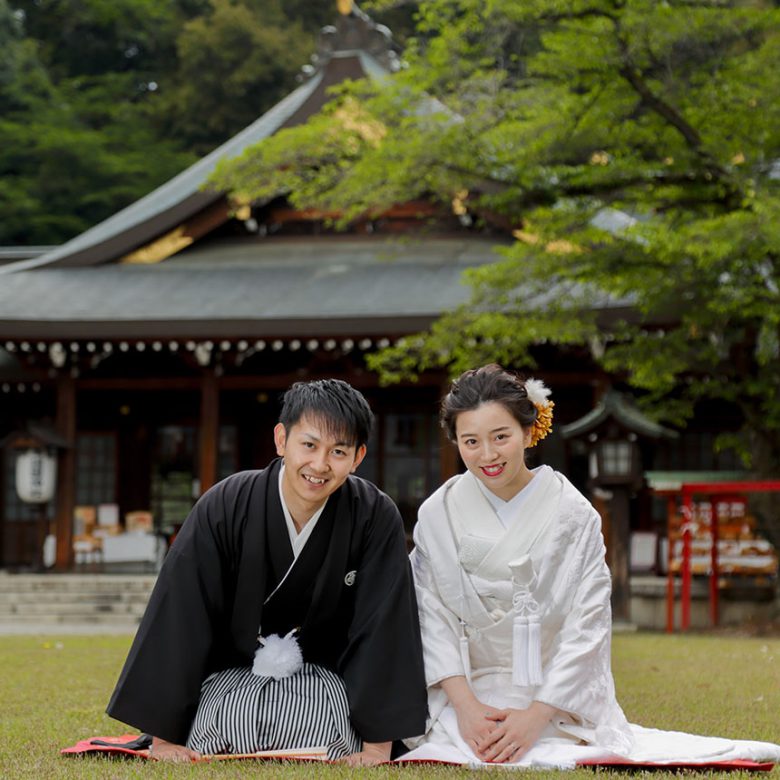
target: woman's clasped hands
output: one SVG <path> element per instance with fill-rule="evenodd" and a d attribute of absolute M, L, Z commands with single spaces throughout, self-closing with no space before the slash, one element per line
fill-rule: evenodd
<path fill-rule="evenodd" d="M 464 676 L 453 676 L 442 681 L 442 686 L 456 712 L 459 732 L 476 756 L 483 761 L 493 763 L 504 763 L 518 761 L 537 741 L 558 710 L 552 706 L 535 700 L 527 709 L 499 709 L 485 704 L 476 698 Z"/>
<path fill-rule="evenodd" d="M 476 699 L 472 700 L 456 708 L 458 727 L 462 737 L 473 751 L 478 754 L 480 744 L 488 740 L 491 733 L 495 727 L 494 719 L 500 714 L 500 710 L 486 705 Z"/>
<path fill-rule="evenodd" d="M 482 761 L 494 763 L 518 762 L 536 743 L 556 712 L 555 707 L 539 702 L 533 702 L 528 709 L 509 709 L 498 710 L 487 708 L 482 718 L 492 726 L 476 741 L 476 754 Z"/>

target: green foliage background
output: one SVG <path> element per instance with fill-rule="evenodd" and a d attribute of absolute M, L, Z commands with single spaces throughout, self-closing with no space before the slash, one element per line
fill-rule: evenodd
<path fill-rule="evenodd" d="M 338 15 L 332 0 L 15 0 L 0 0 L 0 245 L 59 244 L 133 202 L 245 127 L 297 86 L 296 76 L 314 51 L 317 31 Z M 407 10 L 385 14 L 402 35 L 412 13 Z"/>
<path fill-rule="evenodd" d="M 532 371 L 540 342 L 586 352 L 609 373 L 639 390 L 648 408 L 667 422 L 683 425 L 701 401 L 715 397 L 736 407 L 745 425 L 720 443 L 737 449 L 756 474 L 776 474 L 780 464 L 780 83 L 780 8 L 770 0 L 491 0 L 421 0 L 416 3 L 373 2 L 370 12 L 389 22 L 404 45 L 406 69 L 381 85 L 348 84 L 324 113 L 305 126 L 278 134 L 217 174 L 216 184 L 252 198 L 290 191 L 296 204 L 343 211 L 343 222 L 422 195 L 447 205 L 458 198 L 476 230 L 501 225 L 516 238 L 495 264 L 468 273 L 473 298 L 431 328 L 374 357 L 371 364 L 388 383 L 442 365 L 454 373 L 489 359 Z M 261 0 L 0 0 L 0 244 L 41 244 L 62 242 L 134 200 L 249 123 L 294 87 L 296 74 L 314 49 L 314 35 L 336 12 L 331 0 L 308 3 Z"/>
<path fill-rule="evenodd" d="M 767 0 L 492 0 L 422 0 L 418 5 L 417 34 L 406 49 L 407 68 L 388 84 L 349 86 L 329 109 L 306 126 L 281 133 L 218 172 L 217 183 L 253 197 L 288 191 L 299 205 L 343 210 L 344 221 L 423 194 L 449 205 L 457 197 L 476 227 L 500 224 L 516 238 L 497 262 L 466 274 L 473 293 L 467 305 L 442 317 L 432 328 L 373 357 L 370 362 L 387 383 L 414 377 L 426 369 L 446 367 L 453 373 L 490 360 L 533 371 L 537 345 L 548 341 L 562 350 L 583 349 L 618 381 L 633 385 L 652 414 L 682 426 L 700 402 L 714 397 L 735 406 L 745 423 L 739 433 L 721 437 L 721 445 L 735 447 L 755 473 L 776 475 L 780 466 L 780 81 L 780 9 Z"/>

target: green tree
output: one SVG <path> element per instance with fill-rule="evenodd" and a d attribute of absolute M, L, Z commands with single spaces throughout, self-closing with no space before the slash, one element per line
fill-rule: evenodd
<path fill-rule="evenodd" d="M 60 2 L 15 3 L 13 10 L 6 0 L 0 0 L 0 227 L 0 244 L 55 244 L 67 239 L 125 206 L 186 166 L 193 159 L 177 142 L 157 138 L 148 117 L 148 100 L 153 97 L 149 84 L 159 62 L 130 67 L 144 40 L 149 42 L 156 33 L 158 44 L 164 37 L 165 18 L 172 35 L 171 19 L 146 0 L 124 0 L 120 5 L 93 0 L 80 4 Z"/>
<path fill-rule="evenodd" d="M 294 78 L 313 50 L 313 36 L 305 32 L 299 23 L 288 20 L 282 12 L 281 3 L 276 0 L 257 2 L 236 2 L 232 0 L 210 0 L 207 11 L 185 23 L 176 43 L 178 63 L 164 90 L 158 116 L 166 135 L 187 139 L 188 147 L 200 153 L 205 153 L 253 121 L 297 86 Z"/>
<path fill-rule="evenodd" d="M 283 2 L 279 0 L 209 0 L 203 12 L 186 22 L 176 40 L 177 66 L 161 82 L 162 97 L 157 107 L 156 117 L 161 134 L 186 139 L 187 148 L 203 154 L 252 122 L 298 86 L 297 77 L 315 50 L 316 35 L 323 26 L 334 21 L 337 12 L 335 0 Z M 400 23 L 402 31 L 409 28 L 408 14 L 388 13 L 388 17 Z"/>
<path fill-rule="evenodd" d="M 14 0 L 13 5 L 23 18 L 26 35 L 39 42 L 41 60 L 45 62 L 53 80 L 58 82 L 77 76 L 100 76 L 107 73 L 134 71 L 152 77 L 158 68 L 170 61 L 176 34 L 186 14 L 177 2 L 159 2 L 155 0 Z M 205 4 L 200 0 L 193 10 Z"/>
<path fill-rule="evenodd" d="M 256 119 L 296 86 L 295 78 L 315 48 L 315 34 L 336 16 L 335 1 L 223 0 L 0 0 L 0 243 L 60 243 L 140 197 Z M 391 18 L 408 18 L 408 10 L 390 13 Z"/>
<path fill-rule="evenodd" d="M 741 434 L 728 440 L 758 473 L 780 469 L 780 156 L 780 11 L 772 2 L 730 0 L 496 0 L 424 0 L 419 4 L 418 35 L 407 51 L 408 68 L 381 88 L 364 85 L 348 90 L 309 126 L 281 133 L 219 172 L 218 182 L 252 197 L 287 190 L 298 204 L 341 209 L 345 220 L 420 195 L 464 203 L 476 226 L 503 222 L 517 239 L 497 263 L 468 272 L 472 300 L 435 323 L 430 330 L 377 354 L 370 363 L 389 382 L 443 365 L 455 372 L 488 359 L 532 369 L 537 344 L 589 345 L 596 360 L 641 391 L 647 404 L 669 422 L 683 423 L 702 399 L 717 398 L 737 405 L 745 422 Z"/>

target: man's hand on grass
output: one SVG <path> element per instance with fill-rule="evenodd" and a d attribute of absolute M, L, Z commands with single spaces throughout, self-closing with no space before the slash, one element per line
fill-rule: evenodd
<path fill-rule="evenodd" d="M 339 761 L 351 766 L 373 766 L 389 762 L 391 753 L 392 742 L 386 742 L 384 743 L 364 743 L 362 751 L 348 755 Z"/>
<path fill-rule="evenodd" d="M 202 757 L 201 753 L 190 749 L 184 746 L 171 743 L 156 737 L 153 737 L 152 745 L 149 753 L 150 757 L 156 760 L 177 763 L 188 763 L 199 759 Z"/>

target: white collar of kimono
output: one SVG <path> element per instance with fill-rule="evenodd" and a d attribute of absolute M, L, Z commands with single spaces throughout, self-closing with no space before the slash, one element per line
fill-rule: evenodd
<path fill-rule="evenodd" d="M 477 477 L 476 482 L 484 495 L 490 503 L 505 528 L 507 528 L 518 518 L 521 507 L 531 496 L 544 480 L 533 478 L 544 470 L 551 470 L 549 466 L 543 465 L 531 470 L 532 478 L 529 483 L 510 499 L 506 501 L 494 493 Z"/>
<path fill-rule="evenodd" d="M 325 507 L 327 501 L 317 510 L 303 527 L 299 534 L 296 528 L 293 519 L 284 498 L 282 487 L 282 481 L 285 468 L 283 463 L 279 471 L 279 494 L 282 507 L 292 548 L 294 559 L 298 557 L 312 533 Z"/>
<path fill-rule="evenodd" d="M 512 523 L 506 528 L 479 486 L 479 481 L 471 472 L 466 472 L 446 491 L 445 504 L 456 538 L 462 540 L 467 536 L 481 537 L 492 540 L 492 547 L 472 574 L 489 579 L 506 579 L 512 565 L 526 556 L 550 527 L 560 499 L 561 484 L 551 468 L 538 469 L 530 484 L 538 483 L 533 492 L 527 495 L 522 508 L 522 521 Z"/>

